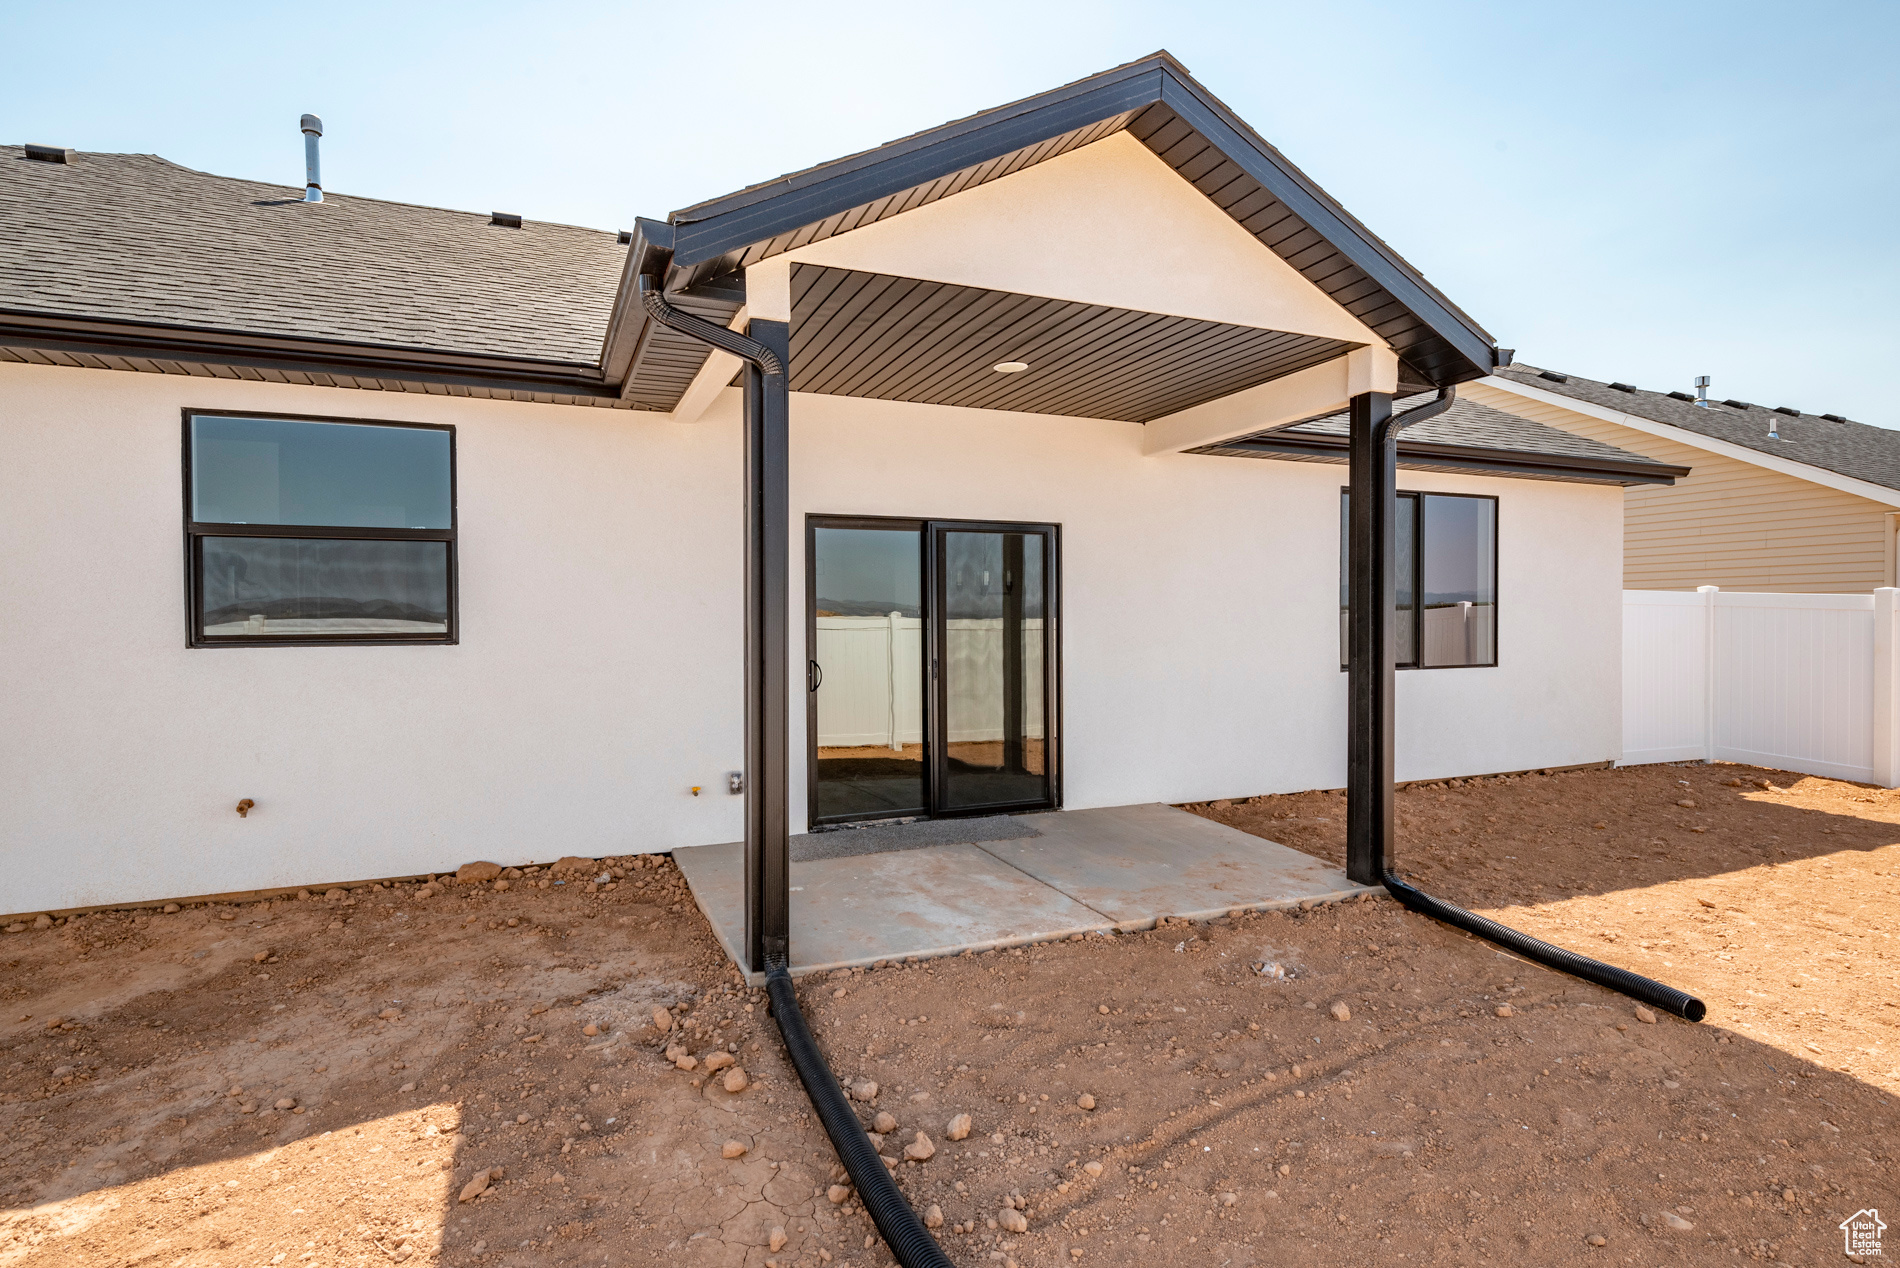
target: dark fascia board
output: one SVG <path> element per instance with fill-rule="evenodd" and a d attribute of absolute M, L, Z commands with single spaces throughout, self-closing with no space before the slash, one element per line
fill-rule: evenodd
<path fill-rule="evenodd" d="M 1165 75 L 1162 101 L 1228 158 L 1282 202 L 1305 223 L 1486 375 L 1495 367 L 1497 353 L 1492 339 L 1329 195 L 1194 80 Z"/>
<path fill-rule="evenodd" d="M 1131 112 L 1160 100 L 1163 72 L 1154 58 L 1083 81 L 713 201 L 673 213 L 679 262 L 688 265 L 710 260 L 819 221 L 841 212 L 1120 114 Z"/>
<path fill-rule="evenodd" d="M 1497 356 L 1491 338 L 1404 261 L 1200 85 L 1171 56 L 1161 53 L 1074 84 L 672 214 L 677 265 L 686 267 L 710 261 L 865 204 L 1099 122 L 1160 102 L 1167 106 L 1381 286 L 1470 363 L 1465 378 L 1491 373 Z"/>
<path fill-rule="evenodd" d="M 611 310 L 609 324 L 603 343 L 600 368 L 603 381 L 622 396 L 637 379 L 638 360 L 651 338 L 654 326 L 635 292 L 637 280 L 642 274 L 666 273 L 672 259 L 674 230 L 669 223 L 637 217 L 622 275 Z"/>
<path fill-rule="evenodd" d="M 1657 463 L 1444 444 L 1432 442 L 1409 442 L 1401 438 L 1398 443 L 1399 461 L 1418 467 L 1456 469 L 1504 475 L 1532 475 L 1547 478 L 1573 478 L 1630 485 L 1647 484 L 1671 485 L 1690 474 L 1691 468 Z M 1195 452 L 1242 454 L 1344 462 L 1349 454 L 1347 437 L 1276 432 L 1260 436 L 1218 443 Z"/>
<path fill-rule="evenodd" d="M 377 345 L 286 338 L 212 330 L 51 316 L 0 310 L 0 345 L 84 355 L 123 357 L 292 372 L 326 374 L 523 393 L 612 398 L 619 393 L 603 384 L 597 367 L 585 364 L 451 354 Z"/>

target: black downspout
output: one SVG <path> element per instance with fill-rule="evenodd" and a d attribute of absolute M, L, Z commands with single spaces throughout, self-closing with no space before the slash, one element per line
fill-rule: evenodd
<path fill-rule="evenodd" d="M 1393 417 L 1390 394 L 1373 392 L 1352 396 L 1349 407 L 1348 641 L 1349 669 L 1347 868 L 1350 879 L 1362 885 L 1381 884 L 1406 908 L 1482 937 L 1531 960 L 1612 989 L 1694 1022 L 1707 1014 L 1703 1002 L 1675 988 L 1555 946 L 1423 893 L 1390 870 L 1395 798 L 1394 728 L 1396 569 L 1396 445 L 1398 430 L 1446 411 L 1455 400 L 1455 387 L 1446 387 L 1432 402 Z"/>
<path fill-rule="evenodd" d="M 789 971 L 788 754 L 788 580 L 789 556 L 788 325 L 783 322 L 755 320 L 748 327 L 753 339 L 673 308 L 664 298 L 661 277 L 642 273 L 636 284 L 645 310 L 656 322 L 745 360 L 746 618 L 746 890 L 746 951 L 749 968 L 764 971 L 771 1010 L 794 1067 L 867 1212 L 902 1268 L 954 1268 L 949 1258 L 909 1204 L 865 1132 L 803 1017 Z"/>

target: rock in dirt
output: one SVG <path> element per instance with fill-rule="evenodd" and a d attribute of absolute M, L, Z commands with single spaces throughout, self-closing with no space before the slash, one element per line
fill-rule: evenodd
<path fill-rule="evenodd" d="M 32 927 L 36 930 L 44 930 L 52 927 L 54 923 L 50 915 L 42 913 L 35 917 Z"/>
<path fill-rule="evenodd" d="M 1010 1232 L 1019 1234 L 1028 1232 L 1028 1223 L 1026 1217 L 1019 1211 L 1007 1207 L 997 1213 L 996 1219 L 1000 1228 Z"/>
<path fill-rule="evenodd" d="M 1336 1021 L 1343 1022 L 1349 1021 L 1351 1017 L 1351 1012 L 1347 1004 L 1343 1001 L 1337 1001 L 1330 1006 L 1329 1012 Z"/>
<path fill-rule="evenodd" d="M 597 860 L 576 856 L 565 856 L 555 861 L 550 870 L 554 875 L 585 875 L 594 873 L 597 869 Z"/>
<path fill-rule="evenodd" d="M 1678 807 L 1691 809 L 1696 808 L 1697 803 L 1693 799 L 1685 798 L 1679 800 L 1675 803 Z"/>
<path fill-rule="evenodd" d="M 600 1030 L 597 1024 L 590 1023 L 582 1027 L 582 1035 L 588 1037 L 595 1037 L 600 1034 Z"/>
<path fill-rule="evenodd" d="M 1092 1178 L 1098 1178 L 1103 1174 L 1104 1166 L 1100 1161 L 1092 1160 L 1084 1164 L 1082 1170 Z"/>
<path fill-rule="evenodd" d="M 950 1141 L 961 1141 L 967 1138 L 972 1130 L 972 1119 L 968 1113 L 959 1113 L 947 1125 L 944 1133 Z"/>
<path fill-rule="evenodd" d="M 737 1064 L 737 1059 L 732 1054 L 722 1051 L 716 1051 L 708 1056 L 705 1060 L 705 1067 L 709 1073 L 714 1073 Z"/>
<path fill-rule="evenodd" d="M 1643 1006 L 1638 1005 L 1634 1009 L 1634 1014 L 1638 1021 L 1647 1024 L 1656 1024 L 1657 1020 L 1656 1014 Z"/>
<path fill-rule="evenodd" d="M 744 1091 L 750 1082 L 747 1075 L 742 1067 L 735 1066 L 727 1071 L 722 1081 L 722 1085 L 728 1093 L 736 1094 Z"/>
<path fill-rule="evenodd" d="M 926 1210 L 923 1219 L 925 1226 L 930 1229 L 940 1228 L 944 1222 L 943 1212 L 940 1205 L 932 1204 Z"/>
<path fill-rule="evenodd" d="M 697 1068 L 699 1064 L 699 1060 L 688 1052 L 675 1059 L 674 1063 L 679 1070 L 686 1071 L 691 1071 Z"/>
<path fill-rule="evenodd" d="M 1085 1111 L 1093 1111 L 1096 1106 L 1096 1101 L 1092 1094 L 1084 1093 L 1077 1098 L 1076 1104 Z"/>
<path fill-rule="evenodd" d="M 1695 1224 L 1670 1211 L 1664 1211 L 1661 1216 L 1665 1225 L 1672 1230 L 1684 1232 L 1694 1230 Z"/>
<path fill-rule="evenodd" d="M 725 1159 L 734 1159 L 742 1157 L 748 1150 L 748 1146 L 739 1140 L 726 1140 L 722 1146 L 720 1155 Z"/>
<path fill-rule="evenodd" d="M 493 884 L 493 889 L 497 892 L 505 892 L 510 888 L 511 882 L 506 879 L 498 879 Z"/>
<path fill-rule="evenodd" d="M 1221 1206 L 1230 1208 L 1237 1205 L 1239 1199 L 1236 1193 L 1229 1191 L 1224 1191 L 1218 1195 L 1218 1201 Z"/>
<path fill-rule="evenodd" d="M 936 1147 L 924 1132 L 918 1130 L 913 1141 L 904 1147 L 904 1156 L 913 1161 L 921 1162 L 929 1160 L 936 1151 Z"/>
<path fill-rule="evenodd" d="M 491 1170 L 484 1170 L 475 1174 L 465 1185 L 460 1192 L 458 1199 L 459 1203 L 467 1203 L 477 1198 L 489 1188 L 493 1174 Z"/>
<path fill-rule="evenodd" d="M 788 1242 L 788 1235 L 783 1225 L 772 1227 L 769 1234 L 768 1243 L 770 1251 L 775 1253 L 783 1249 Z"/>
<path fill-rule="evenodd" d="M 847 1200 L 851 1192 L 848 1186 L 841 1184 L 832 1184 L 827 1191 L 827 1198 L 834 1205 L 840 1205 Z"/>
<path fill-rule="evenodd" d="M 1588 1245 L 1595 1247 L 1600 1247 L 1606 1245 L 1607 1241 L 1606 1237 L 1600 1234 L 1591 1234 L 1584 1239 Z"/>
<path fill-rule="evenodd" d="M 880 1134 L 887 1134 L 896 1130 L 898 1125 L 897 1120 L 887 1111 L 879 1111 L 875 1117 L 873 1124 L 873 1129 Z"/>
<path fill-rule="evenodd" d="M 458 882 L 469 883 L 487 882 L 499 878 L 503 867 L 492 862 L 483 861 L 468 862 L 458 868 L 454 876 Z"/>
<path fill-rule="evenodd" d="M 875 1080 L 864 1079 L 852 1082 L 849 1091 L 852 1099 L 865 1103 L 874 1102 L 879 1092 L 879 1085 Z"/>
<path fill-rule="evenodd" d="M 652 1015 L 653 1025 L 662 1033 L 668 1033 L 673 1029 L 674 1021 L 671 1011 L 661 1008 L 655 1008 Z"/>
<path fill-rule="evenodd" d="M 296 1107 L 296 1102 L 294 1098 L 285 1097 L 278 1100 L 274 1103 L 274 1108 L 278 1110 L 288 1110 Z"/>
<path fill-rule="evenodd" d="M 267 960 L 269 956 L 269 951 L 259 951 L 252 956 L 253 963 L 261 963 Z"/>
<path fill-rule="evenodd" d="M 1496 1016 L 1500 1018 L 1508 1018 L 1514 1015 L 1514 1011 L 1511 1005 L 1507 1004 L 1499 1004 L 1494 1011 Z"/>

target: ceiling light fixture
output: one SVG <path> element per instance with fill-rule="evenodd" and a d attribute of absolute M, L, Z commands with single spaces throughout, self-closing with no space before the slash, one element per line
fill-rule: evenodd
<path fill-rule="evenodd" d="M 997 364 L 992 367 L 995 372 L 1005 374 L 1013 374 L 1023 372 L 1030 368 L 1028 364 L 1020 361 L 1006 361 Z"/>

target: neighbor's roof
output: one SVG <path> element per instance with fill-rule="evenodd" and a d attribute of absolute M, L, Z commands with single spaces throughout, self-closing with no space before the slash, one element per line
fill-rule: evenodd
<path fill-rule="evenodd" d="M 1675 427 L 1766 454 L 1900 490 L 1900 431 L 1851 421 L 1836 415 L 1820 415 L 1797 411 L 1780 414 L 1775 408 L 1738 400 L 1712 401 L 1706 408 L 1668 394 L 1620 383 L 1615 385 L 1521 364 L 1495 371 L 1497 377 L 1560 396 Z M 1777 441 L 1767 437 L 1771 426 L 1780 434 Z"/>
<path fill-rule="evenodd" d="M 518 230 L 489 224 L 489 216 L 330 193 L 321 204 L 303 204 L 302 189 L 208 174 L 147 154 L 79 153 L 67 164 L 27 160 L 22 146 L 0 146 L 0 235 L 9 245 L 0 262 L 0 312 L 95 319 L 596 365 L 625 251 L 611 232 L 527 221 Z"/>
<path fill-rule="evenodd" d="M 1689 471 L 1632 452 L 1459 397 L 1441 413 L 1400 430 L 1397 461 L 1401 468 L 1461 471 L 1476 474 L 1620 484 L 1671 483 Z M 1348 414 L 1340 412 L 1200 448 L 1197 453 L 1328 462 L 1345 462 Z M 1393 401 L 1395 414 L 1429 403 L 1434 397 L 1423 394 Z"/>

